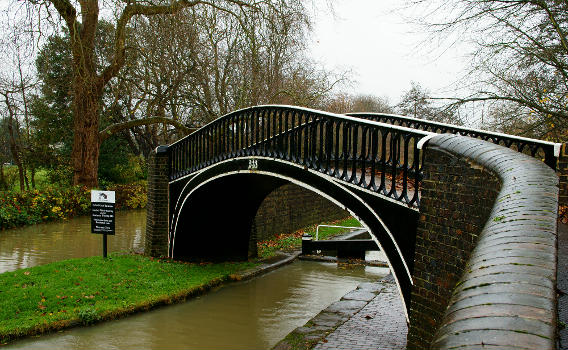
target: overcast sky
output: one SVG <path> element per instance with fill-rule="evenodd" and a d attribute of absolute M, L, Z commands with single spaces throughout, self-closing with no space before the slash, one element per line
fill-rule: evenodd
<path fill-rule="evenodd" d="M 313 57 L 330 69 L 352 69 L 357 84 L 346 92 L 354 93 L 371 94 L 387 97 L 392 104 L 398 102 L 403 92 L 409 90 L 413 80 L 437 95 L 452 94 L 448 86 L 455 82 L 466 66 L 466 62 L 459 48 L 444 48 L 444 52 L 437 50 L 437 43 L 427 43 L 425 34 L 419 32 L 419 28 L 404 18 L 419 15 L 408 9 L 401 11 L 402 0 L 332 0 L 334 15 L 329 10 L 325 0 L 314 0 L 314 27 L 312 49 Z"/>

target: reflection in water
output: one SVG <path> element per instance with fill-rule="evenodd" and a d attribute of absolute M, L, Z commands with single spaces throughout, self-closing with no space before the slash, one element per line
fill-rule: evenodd
<path fill-rule="evenodd" d="M 300 261 L 296 262 L 253 280 L 231 284 L 185 303 L 161 308 L 153 311 L 90 327 L 73 329 L 57 334 L 24 340 L 8 345 L 4 349 L 265 349 L 270 348 L 295 328 L 302 325 L 327 306 L 364 281 L 377 281 L 389 271 L 383 268 L 358 266 L 344 269 L 335 264 Z"/>
<path fill-rule="evenodd" d="M 90 216 L 84 216 L 61 222 L 42 224 L 7 230 L 0 232 L 0 273 L 66 259 L 102 255 L 102 236 L 98 234 L 92 234 L 90 226 Z M 116 236 L 108 236 L 108 248 L 109 252 L 123 251 L 142 248 L 144 243 L 146 210 L 130 210 L 128 211 L 117 211 L 116 216 Z"/>

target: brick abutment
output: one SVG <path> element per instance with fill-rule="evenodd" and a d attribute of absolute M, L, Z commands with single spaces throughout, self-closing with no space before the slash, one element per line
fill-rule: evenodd
<path fill-rule="evenodd" d="M 145 244 L 145 254 L 154 257 L 167 256 L 168 243 L 169 211 L 169 192 L 168 161 L 167 146 L 160 146 L 150 154 L 148 165 L 148 189 L 147 218 Z"/>
<path fill-rule="evenodd" d="M 293 232 L 299 229 L 326 221 L 336 220 L 348 217 L 350 214 L 346 211 L 320 195 L 295 184 L 290 183 L 282 186 L 270 193 L 263 202 L 257 212 L 254 222 L 256 237 L 259 241 L 268 239 L 272 237 L 276 234 Z"/>

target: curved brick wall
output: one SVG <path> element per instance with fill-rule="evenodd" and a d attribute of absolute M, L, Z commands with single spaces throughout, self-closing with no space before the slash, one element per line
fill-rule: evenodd
<path fill-rule="evenodd" d="M 259 208 L 254 221 L 254 228 L 257 240 L 261 241 L 272 238 L 276 234 L 293 232 L 310 225 L 317 224 L 327 221 L 341 219 L 345 218 L 349 216 L 349 212 L 339 207 L 330 201 L 316 193 L 292 183 L 288 183 L 278 188 L 268 195 Z"/>
<path fill-rule="evenodd" d="M 417 259 L 428 259 L 433 247 L 443 244 L 452 256 L 457 256 L 453 265 L 439 264 L 431 279 L 424 280 L 428 267 L 424 264 L 415 269 L 415 283 L 412 294 L 411 325 L 408 341 L 408 348 L 447 349 L 453 348 L 474 349 L 498 348 L 503 349 L 554 349 L 556 342 L 556 241 L 558 194 L 558 179 L 554 171 L 535 159 L 493 144 L 465 137 L 445 134 L 429 140 L 426 149 L 424 192 L 417 241 Z M 433 222 L 445 215 L 432 204 L 437 198 L 455 205 L 447 214 L 451 216 L 447 222 Z M 457 221 L 464 221 L 464 231 L 451 227 Z M 485 225 L 476 228 L 475 222 L 481 218 Z M 456 187 L 457 191 L 446 190 L 445 185 Z M 421 300 L 421 293 L 429 297 Z M 462 244 L 456 238 L 468 241 Z M 445 292 L 448 298 L 439 298 Z M 474 248 L 467 253 L 469 244 Z M 438 213 L 439 218 L 435 219 L 433 213 Z M 428 304 L 428 299 L 438 301 Z"/>

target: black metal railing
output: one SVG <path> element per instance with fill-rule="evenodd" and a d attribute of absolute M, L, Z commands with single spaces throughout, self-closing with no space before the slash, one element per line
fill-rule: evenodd
<path fill-rule="evenodd" d="M 259 106 L 240 110 L 221 117 L 168 147 L 170 163 L 170 181 L 174 181 L 213 164 L 232 158 L 241 157 L 268 157 L 292 162 L 339 180 L 402 202 L 412 206 L 419 206 L 419 187 L 421 179 L 422 153 L 417 147 L 419 140 L 432 133 L 363 119 L 303 108 L 286 106 Z"/>
<path fill-rule="evenodd" d="M 555 170 L 560 149 L 560 144 L 556 143 L 521 137 L 499 133 L 475 129 L 410 117 L 397 115 L 376 113 L 349 113 L 345 115 L 399 126 L 436 133 L 449 133 L 476 138 L 510 148 L 519 152 L 530 155 L 541 160 Z"/>

